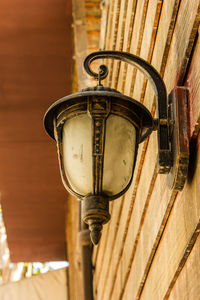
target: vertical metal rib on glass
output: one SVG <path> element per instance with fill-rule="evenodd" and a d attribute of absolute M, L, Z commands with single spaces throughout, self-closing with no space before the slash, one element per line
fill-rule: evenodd
<path fill-rule="evenodd" d="M 92 144 L 93 148 L 93 184 L 93 194 L 96 195 L 100 195 L 102 192 L 103 169 L 104 146 L 105 142 L 106 119 L 109 114 L 110 110 L 110 100 L 107 98 L 100 97 L 96 96 L 97 97 L 93 96 L 88 98 L 88 111 L 90 114 L 92 118 L 93 134 L 92 138 L 93 140 Z"/>
<path fill-rule="evenodd" d="M 110 218 L 109 209 L 109 201 L 107 197 L 102 197 L 103 168 L 104 158 L 105 131 L 106 129 L 106 119 L 110 112 L 110 101 L 107 97 L 105 98 L 96 96 L 88 97 L 88 112 L 91 116 L 92 120 L 92 148 L 93 170 L 93 195 L 87 195 L 82 203 L 82 209 L 83 219 L 89 226 L 91 239 L 94 244 L 97 244 L 101 236 L 102 225 L 108 222 Z"/>
<path fill-rule="evenodd" d="M 94 118 L 93 121 L 93 177 L 94 181 L 93 186 L 93 193 L 94 195 L 98 195 L 101 193 L 102 189 L 103 166 L 104 149 L 105 133 L 105 117 L 104 119 L 100 118 Z"/>

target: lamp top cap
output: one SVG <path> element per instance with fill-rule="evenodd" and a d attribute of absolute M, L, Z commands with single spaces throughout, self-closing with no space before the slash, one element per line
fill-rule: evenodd
<path fill-rule="evenodd" d="M 101 85 L 96 85 L 98 86 L 89 87 L 82 89 L 81 92 L 96 91 L 111 92 L 121 94 L 120 92 L 115 89 Z"/>
<path fill-rule="evenodd" d="M 114 89 L 107 87 L 102 86 L 104 85 L 98 85 L 93 87 L 88 87 L 78 92 L 64 97 L 58 100 L 51 105 L 46 112 L 44 119 L 44 125 L 45 129 L 49 136 L 55 139 L 54 134 L 54 119 L 59 115 L 61 111 L 63 111 L 76 103 L 79 104 L 83 103 L 87 103 L 88 97 L 106 97 L 110 99 L 114 104 L 116 101 L 121 103 L 130 109 L 133 109 L 136 113 L 136 114 L 142 118 L 143 126 L 148 127 L 148 128 L 153 126 L 153 119 L 149 110 L 142 104 L 136 100 L 130 97 L 125 95 Z M 87 104 L 86 109 L 87 111 Z"/>

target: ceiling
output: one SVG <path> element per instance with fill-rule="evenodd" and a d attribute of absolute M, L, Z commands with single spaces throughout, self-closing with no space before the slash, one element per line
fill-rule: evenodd
<path fill-rule="evenodd" d="M 61 260 L 65 259 L 65 212 L 67 194 L 62 186 L 59 173 L 55 143 L 47 136 L 43 128 L 43 115 L 51 103 L 71 92 L 72 80 L 72 24 L 71 0 L 1 0 L 0 19 L 0 126 L 0 199 L 2 207 L 12 262 L 25 261 L 38 261 Z"/>

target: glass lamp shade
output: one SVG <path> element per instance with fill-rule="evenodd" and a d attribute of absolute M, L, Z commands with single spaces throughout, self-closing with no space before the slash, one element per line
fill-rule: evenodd
<path fill-rule="evenodd" d="M 103 157 L 102 188 L 101 194 L 105 195 L 111 198 L 125 190 L 131 181 L 137 149 L 137 130 L 131 122 L 124 118 L 118 115 L 110 114 L 105 122 L 105 133 Z M 85 196 L 90 194 L 94 194 L 93 186 L 94 184 L 93 163 L 93 121 L 90 115 L 86 113 L 82 113 L 66 120 L 62 130 L 63 159 L 65 174 L 71 189 L 81 196 Z"/>
<path fill-rule="evenodd" d="M 65 174 L 72 189 L 77 193 L 81 195 L 86 195 L 92 192 L 92 132 L 91 119 L 86 113 L 74 117 L 66 121 L 63 127 L 63 135 L 62 139 L 63 149 L 63 158 Z"/>
<path fill-rule="evenodd" d="M 109 201 L 113 200 L 121 196 L 127 190 L 131 183 L 136 160 L 138 144 L 150 135 L 153 129 L 154 122 L 150 112 L 139 102 L 112 89 L 98 85 L 98 86 L 86 89 L 80 92 L 65 97 L 57 101 L 50 106 L 45 115 L 44 122 L 45 128 L 47 132 L 52 138 L 56 140 L 58 152 L 59 165 L 62 179 L 64 185 L 67 190 L 81 200 L 81 213 L 82 219 L 89 227 L 92 243 L 97 244 L 100 238 L 103 224 L 107 223 L 110 219 L 109 208 Z"/>

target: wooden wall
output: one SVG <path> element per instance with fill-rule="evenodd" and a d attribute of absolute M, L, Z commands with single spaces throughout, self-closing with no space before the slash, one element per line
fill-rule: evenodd
<path fill-rule="evenodd" d="M 190 161 L 188 178 L 183 191 L 178 193 L 167 188 L 167 175 L 159 175 L 156 171 L 157 143 L 156 133 L 152 134 L 148 140 L 140 145 L 133 181 L 129 191 L 121 198 L 111 202 L 111 221 L 104 228 L 103 233 L 99 246 L 94 248 L 93 254 L 94 274 L 94 299 L 99 300 L 122 300 L 143 299 L 147 300 L 174 299 L 180 300 L 187 299 L 196 300 L 200 299 L 200 175 L 200 138 L 199 134 L 200 118 L 200 39 L 199 35 L 200 9 L 200 0 L 106 0 L 103 5 L 100 47 L 107 50 L 122 50 L 138 55 L 153 65 L 162 76 L 169 92 L 177 85 L 183 85 L 189 88 L 190 138 Z M 144 103 L 153 114 L 155 110 L 155 101 L 153 92 L 149 84 L 140 73 L 131 66 L 109 60 L 108 64 L 110 72 L 105 84 L 116 88 L 128 95 Z"/>

